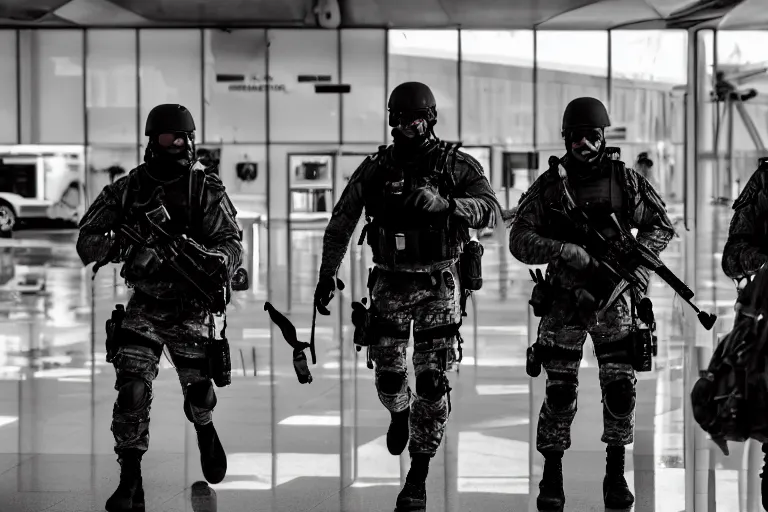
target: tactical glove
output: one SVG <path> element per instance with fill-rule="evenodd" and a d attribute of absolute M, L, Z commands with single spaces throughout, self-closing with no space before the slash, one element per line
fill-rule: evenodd
<path fill-rule="evenodd" d="M 430 187 L 423 187 L 415 190 L 406 198 L 404 205 L 406 208 L 431 214 L 443 214 L 450 213 L 455 207 L 455 202 L 442 197 Z"/>
<path fill-rule="evenodd" d="M 569 266 L 577 270 L 583 270 L 587 268 L 592 261 L 591 257 L 584 249 L 577 245 L 570 243 L 564 243 L 560 253 L 560 258 Z"/>
<path fill-rule="evenodd" d="M 336 280 L 330 276 L 325 276 L 319 278 L 314 295 L 314 304 L 318 312 L 323 315 L 330 315 L 330 312 L 327 307 L 335 295 L 336 285 Z"/>

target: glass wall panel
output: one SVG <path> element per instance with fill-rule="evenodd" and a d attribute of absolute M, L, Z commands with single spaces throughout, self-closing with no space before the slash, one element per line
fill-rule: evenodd
<path fill-rule="evenodd" d="M 417 81 L 425 83 L 432 89 L 437 101 L 438 121 L 435 131 L 438 137 L 447 140 L 458 140 L 460 136 L 458 127 L 459 122 L 458 66 L 459 42 L 458 30 L 390 30 L 388 47 L 389 59 L 389 75 L 387 87 L 389 92 L 402 82 Z"/>
<path fill-rule="evenodd" d="M 384 131 L 386 123 L 386 103 L 388 98 L 385 72 L 386 38 L 386 30 L 349 29 L 341 31 L 341 74 L 341 82 L 351 85 L 351 93 L 340 96 L 343 103 L 343 141 L 348 143 L 363 142 L 377 142 L 382 143 L 389 138 L 388 131 Z"/>
<path fill-rule="evenodd" d="M 21 30 L 20 35 L 21 77 L 22 143 L 43 144 L 82 144 L 84 140 L 84 121 L 83 30 Z"/>
<path fill-rule="evenodd" d="M 89 142 L 93 144 L 137 143 L 137 77 L 136 42 L 137 32 L 133 30 L 111 30 L 88 30 L 87 35 L 87 81 L 86 100 Z"/>
<path fill-rule="evenodd" d="M 533 31 L 461 31 L 462 69 L 462 130 L 463 142 L 468 145 L 488 144 L 510 146 L 530 146 L 533 142 Z"/>
<path fill-rule="evenodd" d="M 337 142 L 339 138 L 339 94 L 315 93 L 315 85 L 338 83 L 338 37 L 336 31 L 287 29 L 268 31 L 269 47 L 269 75 L 274 86 L 270 90 L 270 140 L 275 143 L 282 142 Z"/>
<path fill-rule="evenodd" d="M 661 30 L 628 30 L 611 32 L 612 64 L 612 90 L 610 108 L 612 128 L 608 133 L 608 143 L 621 146 L 623 160 L 643 173 L 668 201 L 680 201 L 683 194 L 682 164 L 684 153 L 684 99 L 687 63 L 687 33 L 683 31 Z M 644 152 L 652 165 L 645 161 L 640 165 L 636 165 L 637 157 Z"/>
<path fill-rule="evenodd" d="M 266 71 L 266 61 L 267 43 L 265 30 L 237 30 L 225 31 L 217 29 L 204 31 L 205 87 L 205 131 L 203 140 L 207 142 L 227 143 L 262 142 L 266 140 L 266 125 L 265 118 L 267 93 L 265 88 L 275 86 L 268 79 Z M 277 94 L 280 90 L 274 89 L 273 93 Z"/>
<path fill-rule="evenodd" d="M 0 121 L 0 143 L 18 143 L 18 112 L 17 83 L 17 59 L 16 30 L 0 30 L 0 67 L 3 71 L 0 77 Z"/>
<path fill-rule="evenodd" d="M 138 155 L 136 146 L 120 145 L 112 145 L 108 146 L 92 146 L 88 148 L 88 165 L 86 181 L 86 195 L 89 203 L 93 201 L 105 186 L 124 176 L 138 165 Z"/>
<path fill-rule="evenodd" d="M 198 133 L 202 131 L 202 86 L 201 51 L 201 30 L 167 30 L 141 29 L 139 35 L 140 107 L 141 111 L 139 131 L 140 140 L 144 135 L 144 124 L 149 111 L 158 104 L 175 103 L 184 105 L 194 117 Z"/>
<path fill-rule="evenodd" d="M 768 79 L 765 69 L 768 62 L 768 33 L 761 31 L 718 31 L 715 36 L 710 35 L 709 42 L 715 46 L 714 71 L 707 86 L 719 93 L 702 108 L 701 118 L 710 122 L 702 128 L 704 141 L 698 155 L 697 164 L 710 173 L 704 177 L 714 182 L 712 195 L 723 198 L 713 205 L 708 204 L 707 227 L 712 233 L 697 228 L 697 236 L 714 244 L 715 262 L 711 267 L 715 273 L 715 278 L 710 277 L 710 268 L 699 268 L 699 282 L 715 281 L 720 285 L 710 293 L 721 314 L 717 328 L 722 335 L 733 326 L 733 306 L 736 296 L 734 284 L 722 274 L 720 255 L 724 246 L 732 213 L 730 206 L 757 168 L 759 157 L 768 156 L 763 146 L 768 142 Z M 716 469 L 716 501 L 718 509 L 727 509 L 733 503 L 741 503 L 745 510 L 760 510 L 760 473 L 763 457 L 760 444 L 751 439 L 746 443 L 729 443 L 733 448 L 729 457 L 725 457 L 715 449 L 711 453 L 710 467 Z M 702 249 L 696 249 L 706 254 L 707 246 Z M 706 266 L 706 260 L 698 264 Z"/>
<path fill-rule="evenodd" d="M 538 31 L 536 44 L 538 73 L 537 90 L 537 145 L 547 149 L 560 151 L 563 147 L 561 134 L 562 116 L 566 105 L 576 97 L 591 96 L 605 102 L 607 98 L 608 56 L 608 33 L 604 31 Z M 540 162 L 542 166 L 546 166 L 547 158 L 541 158 Z"/>
<path fill-rule="evenodd" d="M 735 196 L 745 184 L 756 168 L 756 158 L 766 156 L 766 152 L 759 149 L 768 142 L 768 76 L 764 70 L 768 59 L 768 33 L 755 31 L 718 31 L 717 36 L 717 78 L 723 88 L 735 87 L 742 97 L 744 110 L 737 109 L 722 95 L 718 98 L 720 131 L 718 139 L 721 163 L 724 173 L 722 186 L 732 188 L 726 192 Z M 728 118 L 733 114 L 732 126 Z M 728 151 L 729 144 L 732 149 Z"/>

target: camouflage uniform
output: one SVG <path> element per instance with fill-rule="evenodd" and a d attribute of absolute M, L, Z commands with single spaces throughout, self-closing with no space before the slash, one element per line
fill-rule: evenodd
<path fill-rule="evenodd" d="M 565 170 L 554 166 L 547 170 L 521 199 L 513 221 L 509 242 L 510 251 L 520 261 L 529 265 L 549 264 L 547 271 L 550 282 L 559 282 L 561 294 L 555 297 L 552 309 L 542 319 L 538 331 L 537 352 L 544 355 L 543 365 L 547 372 L 546 397 L 540 412 L 537 433 L 537 449 L 541 452 L 562 452 L 570 447 L 570 428 L 577 409 L 578 370 L 587 333 L 591 335 L 598 357 L 600 382 L 602 391 L 604 428 L 601 440 L 609 445 L 620 446 L 632 443 L 633 435 L 636 379 L 631 363 L 614 356 L 622 351 L 630 324 L 629 293 L 643 294 L 646 290 L 625 291 L 613 303 L 606 306 L 587 324 L 575 319 L 573 299 L 566 291 L 584 286 L 592 277 L 589 273 L 575 271 L 558 258 L 563 242 L 575 242 L 559 225 L 553 210 L 562 212 L 563 183 L 561 172 Z M 621 163 L 604 159 L 602 165 L 610 165 L 613 178 L 624 193 L 620 222 L 627 228 L 638 228 L 637 240 L 657 254 L 664 250 L 674 233 L 663 202 L 647 180 Z M 649 272 L 643 268 L 643 276 L 647 287 Z"/>
<path fill-rule="evenodd" d="M 115 439 L 115 451 L 119 454 L 128 448 L 146 452 L 149 441 L 149 415 L 153 396 L 152 381 L 158 376 L 159 356 L 164 346 L 168 348 L 185 396 L 185 412 L 196 425 L 211 424 L 211 412 L 216 401 L 207 371 L 205 344 L 213 331 L 211 315 L 196 301 L 189 298 L 191 291 L 186 284 L 172 277 L 167 271 L 132 280 L 129 271 L 127 281 L 135 290 L 128 303 L 120 337 L 121 345 L 113 360 L 117 376 L 115 385 L 118 395 L 113 411 L 112 431 Z M 148 198 L 151 191 L 162 185 L 167 197 L 165 204 L 172 219 L 186 219 L 190 208 L 200 208 L 200 216 L 186 225 L 178 225 L 178 231 L 189 232 L 191 237 L 207 248 L 225 255 L 228 273 L 230 278 L 241 263 L 242 251 L 240 231 L 235 219 L 236 213 L 219 178 L 214 174 L 206 175 L 200 198 L 202 204 L 194 207 L 188 203 L 189 182 L 186 174 L 170 182 L 157 182 L 147 171 L 147 166 L 143 164 L 126 176 L 105 187 L 92 204 L 81 221 L 77 249 L 84 264 L 103 260 L 111 246 L 104 235 L 122 222 L 130 223 L 129 212 Z M 189 400 L 186 394 L 196 386 L 208 387 L 205 400 Z M 143 389 L 133 389 L 133 396 L 126 397 L 125 386 L 137 381 L 143 383 Z M 192 172 L 204 172 L 197 165 Z M 136 230 L 142 232 L 141 224 Z"/>
<path fill-rule="evenodd" d="M 759 167 L 752 176 L 733 206 L 734 212 L 730 225 L 727 241 L 723 250 L 722 267 L 725 274 L 732 279 L 740 280 L 755 273 L 760 267 L 768 261 L 768 252 L 765 241 L 768 240 L 768 161 L 762 160 Z"/>
<path fill-rule="evenodd" d="M 414 163 L 404 165 L 395 159 L 392 146 L 380 148 L 378 153 L 367 158 L 351 177 L 334 211 L 325 233 L 320 278 L 335 277 L 364 208 L 369 219 L 375 220 L 366 226 L 368 242 L 372 247 L 374 264 L 369 281 L 372 308 L 379 316 L 377 338 L 369 349 L 375 366 L 375 381 L 380 401 L 392 413 L 400 412 L 411 406 L 409 453 L 434 455 L 441 441 L 449 413 L 448 384 L 444 371 L 450 370 L 455 357 L 454 348 L 461 319 L 461 286 L 456 264 L 464 243 L 469 240 L 469 228 L 477 229 L 494 225 L 498 203 L 479 163 L 470 156 L 441 141 L 435 144 L 431 151 Z M 420 187 L 433 186 L 444 198 L 447 194 L 455 200 L 455 208 L 449 219 L 450 235 L 445 243 L 447 254 L 440 260 L 418 263 L 400 262 L 387 249 L 386 232 L 376 220 L 401 217 L 393 223 L 417 225 L 420 221 L 395 208 L 385 208 L 385 191 L 389 184 L 405 177 L 404 195 Z M 412 393 L 407 383 L 405 349 L 410 336 L 410 320 L 414 321 L 414 365 L 417 389 Z M 445 171 L 454 182 L 450 190 L 443 188 L 440 181 L 444 176 L 437 171 L 437 161 L 447 162 Z"/>

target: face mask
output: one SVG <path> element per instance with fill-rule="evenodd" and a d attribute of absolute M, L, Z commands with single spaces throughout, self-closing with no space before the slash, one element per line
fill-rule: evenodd
<path fill-rule="evenodd" d="M 591 163 L 598 159 L 604 151 L 605 143 L 602 129 L 598 128 L 592 129 L 576 129 L 567 134 L 566 139 L 566 147 L 569 153 L 578 161 L 585 163 Z"/>
<path fill-rule="evenodd" d="M 159 167 L 175 167 L 188 168 L 194 161 L 194 135 L 180 132 L 178 133 L 162 133 L 151 137 L 148 149 L 149 162 L 155 164 Z"/>
<path fill-rule="evenodd" d="M 398 144 L 402 146 L 411 147 L 419 147 L 426 141 L 430 133 L 429 124 L 427 120 L 420 118 L 411 120 L 401 119 L 398 126 L 392 129 L 392 135 L 396 145 Z"/>

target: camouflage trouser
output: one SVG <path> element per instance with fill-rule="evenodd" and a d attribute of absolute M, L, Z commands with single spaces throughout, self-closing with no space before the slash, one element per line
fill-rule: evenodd
<path fill-rule="evenodd" d="M 149 418 L 153 394 L 152 383 L 159 371 L 159 356 L 163 346 L 167 347 L 176 368 L 185 400 L 185 412 L 194 423 L 204 425 L 211 422 L 211 413 L 215 400 L 212 387 L 204 369 L 206 365 L 205 342 L 208 336 L 207 314 L 197 311 L 180 313 L 176 308 L 163 308 L 135 294 L 128 303 L 119 338 L 121 345 L 113 360 L 116 373 L 115 389 L 119 392 L 113 410 L 112 430 L 115 441 L 115 450 L 118 454 L 124 449 L 136 449 L 145 453 L 149 443 Z M 188 400 L 188 392 L 195 383 L 204 389 L 204 399 Z"/>
<path fill-rule="evenodd" d="M 578 373 L 587 332 L 591 336 L 598 355 L 600 385 L 602 390 L 604 430 L 601 440 L 608 445 L 626 445 L 633 442 L 636 379 L 630 362 L 612 360 L 608 363 L 600 353 L 621 352 L 629 329 L 630 315 L 627 295 L 621 297 L 599 317 L 597 323 L 586 327 L 563 325 L 563 318 L 569 318 L 568 305 L 555 303 L 551 313 L 541 319 L 537 342 L 545 356 L 542 364 L 547 373 L 546 396 L 540 412 L 537 433 L 537 450 L 541 452 L 548 451 L 563 451 L 571 447 L 570 428 L 577 410 Z"/>
<path fill-rule="evenodd" d="M 432 273 L 401 272 L 397 273 L 374 270 L 371 294 L 372 306 L 378 310 L 380 320 L 388 326 L 379 335 L 378 343 L 370 347 L 372 359 L 375 363 L 375 381 L 380 401 L 390 412 L 401 412 L 411 405 L 409 452 L 434 455 L 441 442 L 450 411 L 449 388 L 446 372 L 452 370 L 455 359 L 454 345 L 461 316 L 460 307 L 460 287 L 455 266 Z M 414 324 L 414 350 L 413 361 L 416 380 L 415 395 L 408 385 L 405 349 L 409 339 L 411 319 Z"/>

